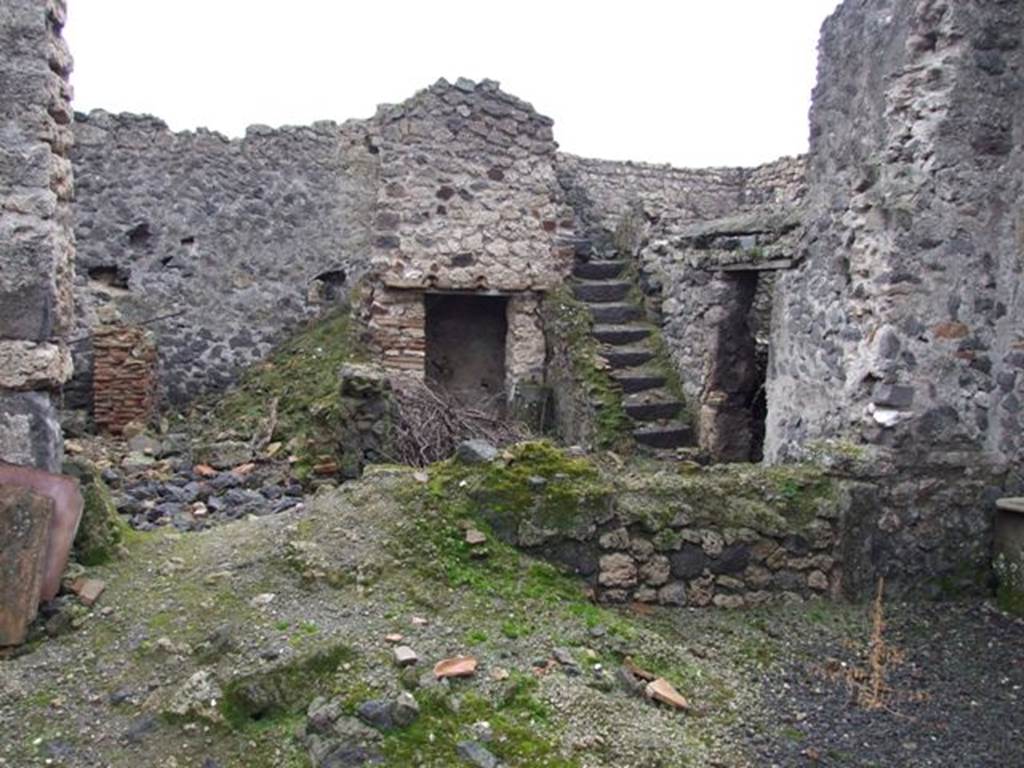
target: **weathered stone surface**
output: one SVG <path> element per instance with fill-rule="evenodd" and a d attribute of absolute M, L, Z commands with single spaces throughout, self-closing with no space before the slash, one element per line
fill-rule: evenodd
<path fill-rule="evenodd" d="M 151 325 L 159 354 L 162 394 L 170 402 L 181 403 L 201 392 L 224 387 L 244 367 L 264 357 L 283 334 L 308 318 L 343 301 L 366 267 L 378 160 L 367 144 L 365 126 L 355 122 L 340 126 L 325 121 L 306 127 L 250 130 L 243 138 L 233 140 L 205 130 L 173 133 L 156 118 L 97 111 L 76 117 L 73 156 L 76 177 L 75 232 L 78 249 L 76 296 L 82 325 L 96 325 L 98 314 L 108 307 L 118 308 L 128 326 L 161 314 L 180 313 L 173 321 Z M 88 403 L 92 366 L 88 344 L 75 348 L 77 374 L 68 395 L 76 402 Z"/>
<path fill-rule="evenodd" d="M 45 558 L 39 595 L 42 600 L 51 600 L 57 595 L 82 513 L 84 503 L 76 479 L 26 467 L 0 463 L 0 485 L 29 489 L 52 500 L 54 504 L 47 540 Z"/>
<path fill-rule="evenodd" d="M 63 452 L 59 418 L 51 396 L 44 392 L 5 393 L 0 390 L 0 461 L 37 468 L 45 471 L 56 472 L 61 468 Z"/>
<path fill-rule="evenodd" d="M 599 563 L 599 569 L 598 582 L 601 586 L 609 588 L 623 588 L 632 587 L 637 584 L 638 574 L 636 563 L 630 556 L 622 553 L 601 556 Z"/>
<path fill-rule="evenodd" d="M 497 458 L 498 452 L 495 446 L 484 440 L 480 439 L 472 439 L 464 442 L 458 445 L 456 452 L 456 458 L 463 463 L 472 464 L 488 463 Z"/>
<path fill-rule="evenodd" d="M 70 377 L 72 369 L 71 358 L 66 346 L 50 343 L 40 343 L 29 341 L 0 341 L 0 388 L 11 390 L 29 390 L 49 387 Z"/>
<path fill-rule="evenodd" d="M 0 646 L 17 645 L 24 641 L 28 627 L 36 614 L 42 588 L 50 526 L 54 511 L 54 500 L 28 489 L 0 484 Z"/>
<path fill-rule="evenodd" d="M 684 545 L 680 550 L 670 555 L 671 569 L 674 577 L 684 579 L 694 578 L 702 574 L 710 561 L 702 548 L 692 545 Z"/>
<path fill-rule="evenodd" d="M 70 224 L 71 169 L 66 156 L 70 143 L 70 89 L 67 83 L 71 57 L 54 54 L 65 50 L 52 4 L 41 0 L 9 0 L 0 16 L 0 75 L 4 96 L 0 111 L 0 279 L 0 459 L 58 471 L 61 439 L 42 390 L 53 390 L 72 373 L 66 342 L 72 314 L 71 290 L 74 250 Z M 39 391 L 34 398 L 14 395 L 12 390 Z"/>
<path fill-rule="evenodd" d="M 655 555 L 639 566 L 639 577 L 640 581 L 651 586 L 659 586 L 665 584 L 669 579 L 671 571 L 671 566 L 668 558 L 662 555 Z"/>

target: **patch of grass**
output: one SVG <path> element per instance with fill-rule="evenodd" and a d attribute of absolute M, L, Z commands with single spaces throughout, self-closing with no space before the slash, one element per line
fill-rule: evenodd
<path fill-rule="evenodd" d="M 472 646 L 482 645 L 488 641 L 489 637 L 486 631 L 478 629 L 474 629 L 466 632 L 464 638 L 467 645 Z"/>
<path fill-rule="evenodd" d="M 197 405 L 192 416 L 200 425 L 199 443 L 231 438 L 248 440 L 261 429 L 269 415 L 268 404 L 277 399 L 277 420 L 272 439 L 288 443 L 288 447 L 298 458 L 296 472 L 303 476 L 322 457 L 340 459 L 338 440 L 338 420 L 342 418 L 337 371 L 343 363 L 364 359 L 365 351 L 359 343 L 356 324 L 347 308 L 316 320 L 299 331 L 279 346 L 266 361 L 248 370 L 234 386 L 225 393 L 202 399 Z"/>
<path fill-rule="evenodd" d="M 518 639 L 531 635 L 534 630 L 530 623 L 523 618 L 517 616 L 505 619 L 501 625 L 502 634 L 509 639 Z"/>
<path fill-rule="evenodd" d="M 421 691 L 417 696 L 420 706 L 420 716 L 411 727 L 386 733 L 383 743 L 383 751 L 388 765 L 403 766 L 420 764 L 435 765 L 460 765 L 465 762 L 457 754 L 457 743 L 472 737 L 470 727 L 476 722 L 487 721 L 494 732 L 494 739 L 485 746 L 506 765 L 511 767 L 576 768 L 578 762 L 559 754 L 556 728 L 550 724 L 548 709 L 535 698 L 536 682 L 524 676 L 518 675 L 509 679 L 499 693 L 492 698 L 476 692 L 468 692 L 458 697 L 458 707 L 453 706 L 450 698 L 442 691 Z"/>

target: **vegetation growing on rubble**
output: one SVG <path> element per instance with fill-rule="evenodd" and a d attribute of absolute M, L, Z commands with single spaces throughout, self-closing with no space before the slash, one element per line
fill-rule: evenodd
<path fill-rule="evenodd" d="M 564 288 L 547 294 L 544 307 L 545 327 L 556 353 L 566 355 L 577 392 L 569 392 L 567 397 L 581 400 L 587 409 L 593 408 L 593 443 L 600 448 L 620 450 L 630 444 L 632 424 L 623 407 L 621 388 L 600 364 L 597 342 L 591 334 L 592 319 L 586 305 L 576 299 Z"/>
<path fill-rule="evenodd" d="M 298 459 L 296 468 L 300 475 L 308 472 L 315 463 L 336 460 L 338 453 L 337 426 L 341 418 L 338 373 L 342 363 L 363 359 L 365 352 L 358 338 L 357 323 L 346 307 L 312 322 L 287 340 L 264 362 L 247 371 L 238 382 L 225 393 L 203 399 L 196 409 L 200 442 L 228 439 L 251 440 L 265 429 L 264 443 L 279 443 Z"/>

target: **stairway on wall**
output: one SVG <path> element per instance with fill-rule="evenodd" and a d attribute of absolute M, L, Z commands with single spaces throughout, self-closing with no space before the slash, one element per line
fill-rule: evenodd
<path fill-rule="evenodd" d="M 634 287 L 626 261 L 618 258 L 577 262 L 574 269 L 572 287 L 575 297 L 587 306 L 593 319 L 592 334 L 598 343 L 598 352 L 607 361 L 609 374 L 621 386 L 624 410 L 633 423 L 632 436 L 639 446 L 658 451 L 669 450 L 695 445 L 692 427 L 685 419 L 684 403 L 667 388 L 668 378 L 655 360 L 657 355 L 653 337 L 654 326 L 646 320 L 643 308 L 631 300 Z"/>

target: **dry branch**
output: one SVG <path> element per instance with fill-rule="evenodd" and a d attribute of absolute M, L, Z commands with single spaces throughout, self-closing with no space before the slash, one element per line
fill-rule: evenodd
<path fill-rule="evenodd" d="M 471 439 L 483 439 L 499 447 L 528 439 L 531 435 L 525 426 L 500 416 L 500 409 L 484 403 L 479 407 L 467 406 L 448 393 L 433 390 L 424 382 L 405 378 L 393 381 L 396 418 L 393 445 L 394 455 L 387 458 L 398 463 L 416 466 L 423 466 L 450 457 L 459 443 Z"/>

